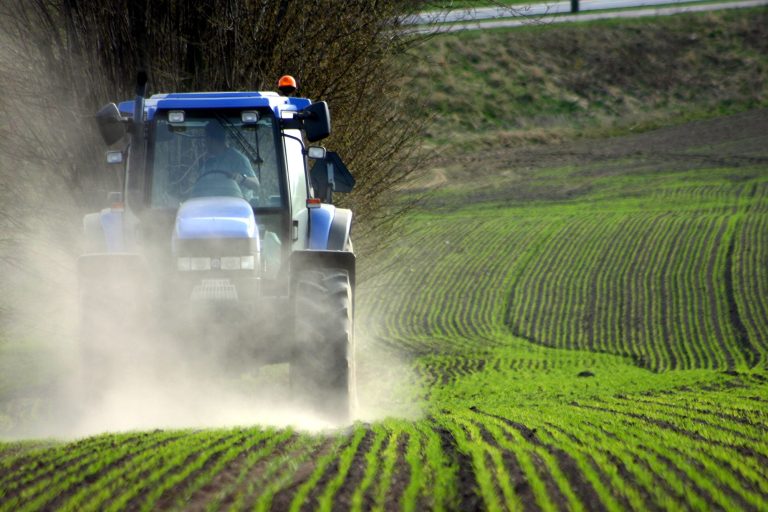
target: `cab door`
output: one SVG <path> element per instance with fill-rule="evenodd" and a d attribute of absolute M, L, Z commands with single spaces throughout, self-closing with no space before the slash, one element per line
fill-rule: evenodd
<path fill-rule="evenodd" d="M 301 132 L 297 130 L 286 130 L 282 138 L 288 178 L 289 198 L 292 213 L 291 226 L 292 250 L 304 250 L 308 244 L 308 213 L 306 202 L 308 195 L 308 187 L 305 166 L 306 161 L 301 140 Z"/>

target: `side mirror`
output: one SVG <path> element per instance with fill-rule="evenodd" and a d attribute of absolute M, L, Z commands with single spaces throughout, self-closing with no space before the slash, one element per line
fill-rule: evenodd
<path fill-rule="evenodd" d="M 100 109 L 96 114 L 96 118 L 100 132 L 106 144 L 111 145 L 120 140 L 126 133 L 126 128 L 125 121 L 121 115 L 117 106 L 115 103 L 109 103 Z"/>
<path fill-rule="evenodd" d="M 310 176 L 312 184 L 316 197 L 323 199 L 327 203 L 331 203 L 333 191 L 343 193 L 351 192 L 355 184 L 355 179 L 336 152 L 327 152 L 326 157 L 316 161 L 310 172 Z"/>
<path fill-rule="evenodd" d="M 300 112 L 300 117 L 303 121 L 305 131 L 307 139 L 311 142 L 316 142 L 329 136 L 331 132 L 330 113 L 326 102 L 323 101 L 312 104 Z"/>

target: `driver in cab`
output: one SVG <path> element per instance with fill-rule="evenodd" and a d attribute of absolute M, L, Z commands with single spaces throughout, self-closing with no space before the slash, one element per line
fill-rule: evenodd
<path fill-rule="evenodd" d="M 206 126 L 206 155 L 201 166 L 199 177 L 193 191 L 193 196 L 197 197 L 218 195 L 247 197 L 252 195 L 249 191 L 257 191 L 260 185 L 249 159 L 238 150 L 227 145 L 225 128 L 217 121 L 211 120 Z"/>

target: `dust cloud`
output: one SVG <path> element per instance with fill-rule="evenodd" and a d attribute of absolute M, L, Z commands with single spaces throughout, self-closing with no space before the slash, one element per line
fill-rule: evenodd
<path fill-rule="evenodd" d="M 273 343 L 288 344 L 292 334 L 291 326 L 264 320 L 281 317 L 275 312 L 257 315 L 236 302 L 214 302 L 195 309 L 184 303 L 157 308 L 159 302 L 134 293 L 139 277 L 126 274 L 108 299 L 89 300 L 76 278 L 77 243 L 69 247 L 58 240 L 56 230 L 33 217 L 13 247 L 20 261 L 3 263 L 3 301 L 11 310 L 4 316 L 0 356 L 0 439 L 54 437 L 62 440 L 117 431 L 252 426 L 292 427 L 302 431 L 323 432 L 346 426 L 307 405 L 308 399 L 290 388 L 289 364 L 261 364 L 258 349 L 248 343 L 268 333 Z M 357 399 L 352 420 L 371 421 L 389 416 L 414 416 L 410 402 L 399 395 L 405 368 L 394 352 L 383 350 L 377 342 L 365 338 L 361 328 L 356 341 Z M 76 208 L 66 218 L 78 225 L 80 212 Z M 87 339 L 99 348 L 87 352 Z"/>
<path fill-rule="evenodd" d="M 105 169 L 102 180 L 87 181 L 99 173 L 81 171 L 85 168 L 102 167 L 103 147 L 94 134 L 92 114 L 79 107 L 71 84 L 47 71 L 44 52 L 28 44 L 20 45 L 16 32 L 0 30 L 0 173 L 0 439 L 41 438 L 71 439 L 106 432 L 153 429 L 265 425 L 320 432 L 341 426 L 311 411 L 301 398 L 290 391 L 288 364 L 261 365 L 249 354 L 238 357 L 218 349 L 244 325 L 236 320 L 224 325 L 210 312 L 191 320 L 165 319 L 159 311 L 147 313 L 139 299 L 121 305 L 117 311 L 101 311 L 97 337 L 107 349 L 95 359 L 84 359 L 81 340 L 83 309 L 110 306 L 81 302 L 76 266 L 83 246 L 81 237 L 82 215 L 100 209 L 100 200 L 118 180 Z M 399 400 L 396 394 L 406 372 L 396 354 L 381 350 L 375 341 L 358 336 L 358 391 L 356 420 L 369 421 L 392 415 L 414 414 L 408 400 Z M 195 334 L 206 330 L 204 344 Z M 156 323 L 165 324 L 163 329 L 149 328 Z M 258 337 L 259 325 L 254 325 L 253 334 Z"/>
<path fill-rule="evenodd" d="M 13 315 L 5 319 L 0 348 L 0 439 L 41 438 L 73 439 L 101 433 L 136 430 L 260 426 L 291 427 L 302 431 L 323 432 L 346 426 L 307 405 L 307 398 L 291 389 L 289 364 L 260 364 L 258 349 L 242 344 L 242 331 L 245 327 L 257 340 L 262 331 L 285 329 L 283 343 L 288 343 L 292 330 L 284 325 L 270 326 L 254 321 L 235 303 L 215 303 L 215 307 L 175 316 L 167 310 L 148 311 L 145 304 L 126 293 L 127 300 L 118 303 L 89 301 L 80 296 L 75 269 L 75 256 L 60 250 L 52 255 L 50 234 L 41 229 L 18 245 L 25 257 L 25 272 L 3 273 L 3 285 L 15 280 L 13 298 Z M 357 337 L 357 397 L 352 421 L 372 421 L 391 416 L 414 417 L 419 412 L 404 390 L 410 382 L 405 364 L 392 352 L 360 333 Z M 90 323 L 100 349 L 93 354 L 84 351 L 84 327 Z M 222 306 L 228 311 L 220 316 Z"/>

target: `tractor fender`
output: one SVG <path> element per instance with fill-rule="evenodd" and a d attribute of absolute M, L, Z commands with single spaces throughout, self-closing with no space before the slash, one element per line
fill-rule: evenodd
<path fill-rule="evenodd" d="M 121 252 L 125 250 L 123 231 L 123 211 L 120 209 L 114 209 L 108 208 L 95 213 L 86 214 L 83 219 L 83 225 L 86 248 L 86 252 L 103 252 L 114 253 Z"/>
<path fill-rule="evenodd" d="M 353 252 L 339 251 L 309 250 L 307 251 L 294 251 L 290 257 L 290 267 L 292 279 L 295 279 L 301 271 L 322 268 L 336 268 L 345 270 L 349 273 L 351 287 L 355 290 L 356 264 L 356 258 Z"/>
<path fill-rule="evenodd" d="M 310 210 L 310 226 L 309 249 L 315 251 L 343 251 L 347 249 L 351 229 L 352 219 L 352 210 L 336 208 L 335 206 L 327 204 L 323 204 L 318 208 L 314 208 Z"/>

